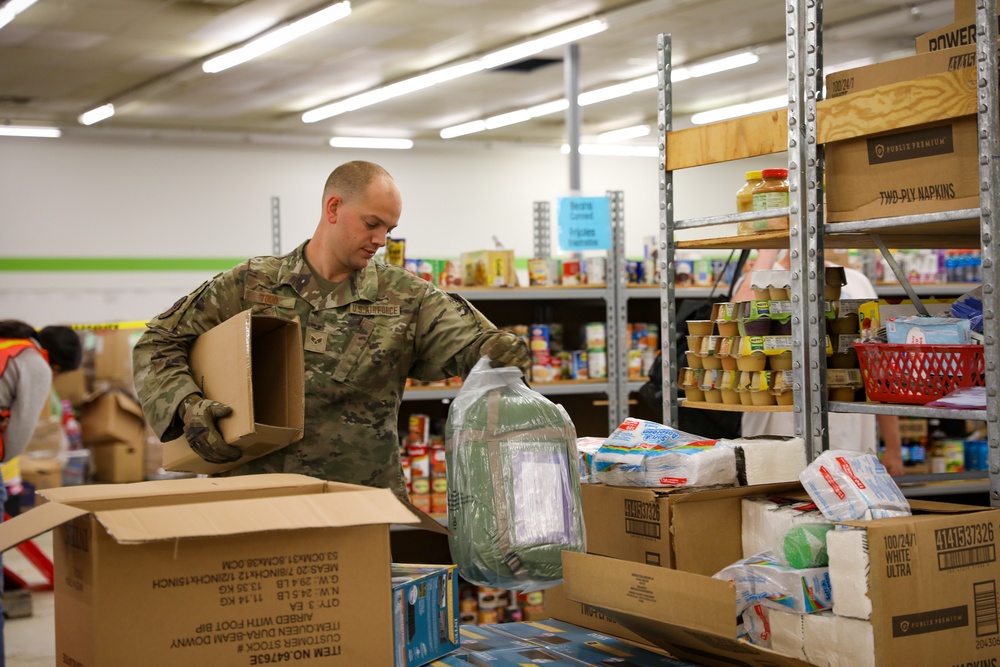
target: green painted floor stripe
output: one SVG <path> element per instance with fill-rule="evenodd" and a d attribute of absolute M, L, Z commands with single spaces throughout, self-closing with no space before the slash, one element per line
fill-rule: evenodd
<path fill-rule="evenodd" d="M 0 272 L 106 272 L 129 271 L 222 271 L 233 267 L 247 258 L 34 258 L 28 257 L 22 258 L 0 257 Z"/>

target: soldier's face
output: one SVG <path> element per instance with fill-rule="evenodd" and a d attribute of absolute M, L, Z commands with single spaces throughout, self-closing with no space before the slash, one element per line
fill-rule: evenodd
<path fill-rule="evenodd" d="M 336 222 L 334 226 L 336 241 L 334 248 L 338 262 L 347 272 L 365 268 L 378 250 L 385 246 L 387 235 L 397 226 L 401 211 L 401 198 L 397 188 L 391 179 L 381 178 L 372 182 L 364 196 L 340 202 L 336 209 Z"/>

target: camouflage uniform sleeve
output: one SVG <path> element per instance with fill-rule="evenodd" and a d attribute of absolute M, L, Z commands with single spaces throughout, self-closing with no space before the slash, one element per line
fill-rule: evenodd
<path fill-rule="evenodd" d="M 462 296 L 440 290 L 435 285 L 429 285 L 421 303 L 417 319 L 416 344 L 416 355 L 409 376 L 424 380 L 434 380 L 457 376 L 465 377 L 481 356 L 480 350 L 486 341 L 501 332 L 488 319 Z"/>
<path fill-rule="evenodd" d="M 247 265 L 245 264 L 216 276 L 173 304 L 169 309 L 151 320 L 133 350 L 133 363 L 135 387 L 148 422 L 156 435 L 164 442 L 182 436 L 183 424 L 176 413 L 180 402 L 188 395 L 200 391 L 191 372 L 188 360 L 189 347 L 199 335 L 242 311 L 243 284 Z"/>

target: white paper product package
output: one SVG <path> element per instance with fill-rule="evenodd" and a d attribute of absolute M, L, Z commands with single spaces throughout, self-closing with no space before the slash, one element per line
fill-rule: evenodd
<path fill-rule="evenodd" d="M 802 660 L 806 659 L 804 649 L 803 626 L 805 614 L 786 610 L 770 609 L 768 615 L 770 630 L 771 649 L 784 655 Z"/>
<path fill-rule="evenodd" d="M 821 454 L 804 470 L 799 479 L 809 495 L 826 518 L 832 521 L 864 520 L 911 515 L 909 504 L 892 478 L 874 455 L 845 450 L 829 450 Z"/>
<path fill-rule="evenodd" d="M 738 637 L 744 637 L 754 644 L 765 647 L 771 647 L 771 631 L 769 617 L 773 610 L 761 604 L 755 604 L 746 609 L 741 615 L 737 633 Z"/>
<path fill-rule="evenodd" d="M 449 409 L 446 430 L 449 546 L 453 560 L 465 580 L 483 586 L 522 591 L 542 590 L 562 581 L 561 557 L 564 550 L 584 552 L 586 547 L 580 490 L 575 427 L 564 409 L 526 386 L 517 367 L 491 368 L 485 356 L 473 368 Z"/>
<path fill-rule="evenodd" d="M 595 456 L 598 480 L 606 484 L 624 486 L 666 486 L 689 487 L 736 484 L 735 452 L 733 447 L 721 441 L 699 437 L 650 421 L 628 418 L 607 439 Z"/>
<path fill-rule="evenodd" d="M 736 447 L 738 484 L 745 486 L 795 481 L 808 464 L 804 439 L 795 437 L 789 438 L 770 436 L 757 436 L 723 441 Z"/>
<path fill-rule="evenodd" d="M 836 615 L 831 612 L 814 613 L 803 616 L 803 648 L 807 662 L 820 667 L 840 667 L 839 659 L 840 649 L 838 645 Z"/>
<path fill-rule="evenodd" d="M 742 526 L 742 542 L 743 554 L 745 558 L 761 552 L 770 550 L 775 551 L 780 548 L 787 532 L 795 526 L 825 521 L 823 516 L 811 501 L 781 498 L 758 498 L 743 498 L 741 502 Z"/>
<path fill-rule="evenodd" d="M 829 568 L 834 604 L 833 609 L 836 615 L 865 620 L 872 616 L 872 603 L 869 597 L 870 564 L 866 530 L 846 528 L 830 532 L 827 536 L 827 544 L 829 560 Z"/>
<path fill-rule="evenodd" d="M 795 570 L 779 563 L 772 552 L 762 552 L 751 557 L 743 559 L 719 571 L 712 577 L 725 581 L 731 581 L 736 588 L 737 614 L 743 614 L 747 609 L 756 604 L 803 613 L 810 613 L 832 608 L 832 599 L 828 568 L 814 568 L 803 570 Z"/>
<path fill-rule="evenodd" d="M 576 444 L 579 457 L 578 459 L 581 483 L 597 483 L 595 464 L 595 457 L 597 452 L 603 444 L 605 440 L 604 438 L 586 436 L 577 438 Z"/>

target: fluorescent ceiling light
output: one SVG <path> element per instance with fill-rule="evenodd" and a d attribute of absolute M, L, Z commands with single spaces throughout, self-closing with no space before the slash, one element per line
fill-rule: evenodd
<path fill-rule="evenodd" d="M 634 157 L 658 157 L 659 151 L 658 146 L 645 146 L 582 144 L 578 148 L 581 155 L 625 156 Z M 569 144 L 564 144 L 561 148 L 562 154 L 568 154 L 570 149 Z"/>
<path fill-rule="evenodd" d="M 711 123 L 770 110 L 778 109 L 787 106 L 788 102 L 787 94 L 752 102 L 730 106 L 694 114 L 691 118 L 691 123 L 697 125 Z"/>
<path fill-rule="evenodd" d="M 485 68 L 490 69 L 523 59 L 549 49 L 566 44 L 594 35 L 607 29 L 608 25 L 606 21 L 600 19 L 596 19 L 586 23 L 539 38 L 532 40 L 488 54 L 480 59 Z"/>
<path fill-rule="evenodd" d="M 45 127 L 21 126 L 16 126 L 0 125 L 0 136 L 25 137 L 52 138 L 57 138 L 61 136 L 61 132 L 59 128 Z"/>
<path fill-rule="evenodd" d="M 486 130 L 486 122 L 483 120 L 478 120 L 442 129 L 438 135 L 443 139 L 453 138 Z"/>
<path fill-rule="evenodd" d="M 20 13 L 34 4 L 37 0 L 11 0 L 2 7 L 0 7 L 0 28 L 8 24 Z"/>
<path fill-rule="evenodd" d="M 651 130 L 650 126 L 643 124 L 619 129 L 602 133 L 597 136 L 598 143 L 603 144 L 609 144 L 641 137 L 648 136 Z"/>
<path fill-rule="evenodd" d="M 759 58 L 756 54 L 749 52 L 737 54 L 693 65 L 686 68 L 692 77 L 700 77 L 718 73 L 754 64 L 758 62 Z"/>
<path fill-rule="evenodd" d="M 607 21 L 597 19 L 586 23 L 492 53 L 475 60 L 435 70 L 379 88 L 367 91 L 305 112 L 301 118 L 303 123 L 312 123 L 375 104 L 444 82 L 521 59 L 542 51 L 595 34 L 607 29 Z"/>
<path fill-rule="evenodd" d="M 84 125 L 91 125 L 111 117 L 115 114 L 115 110 L 114 105 L 109 103 L 86 112 L 78 117 L 78 122 Z"/>
<path fill-rule="evenodd" d="M 405 139 L 368 138 L 358 137 L 334 137 L 329 140 L 329 144 L 333 147 L 338 148 L 361 148 L 384 149 L 409 149 L 413 147 L 413 141 Z"/>
<path fill-rule="evenodd" d="M 327 7 L 315 13 L 271 31 L 253 40 L 242 46 L 210 59 L 203 63 L 202 68 L 205 73 L 217 73 L 232 67 L 242 64 L 318 29 L 326 26 L 351 14 L 351 3 L 344 1 Z"/>

